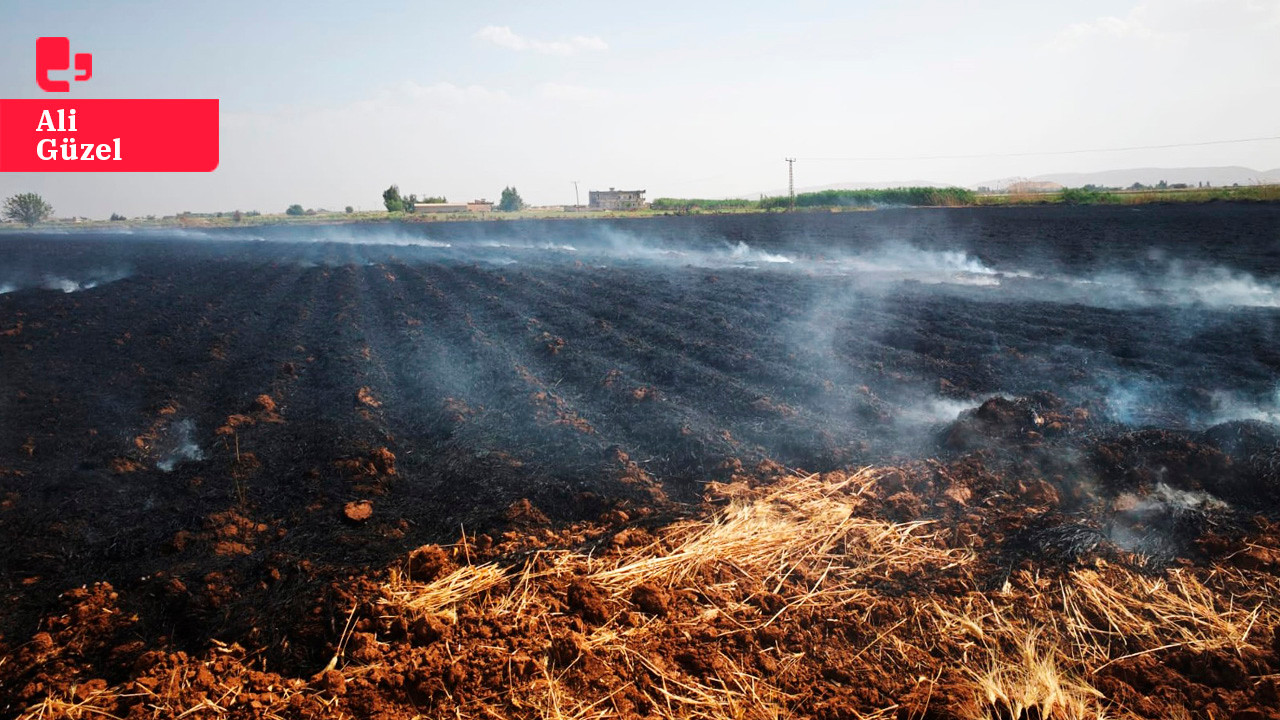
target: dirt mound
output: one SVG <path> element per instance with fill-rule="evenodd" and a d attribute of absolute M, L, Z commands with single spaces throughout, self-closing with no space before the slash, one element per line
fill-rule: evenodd
<path fill-rule="evenodd" d="M 1069 407 L 1065 401 L 1050 392 L 1040 392 L 1028 396 L 1011 399 L 999 395 L 983 402 L 978 408 L 964 412 L 941 432 L 938 439 L 941 448 L 953 451 L 968 451 L 978 449 L 1033 445 L 1050 438 L 1078 432 L 1088 425 L 1091 417 L 1089 411 L 1082 407 Z"/>

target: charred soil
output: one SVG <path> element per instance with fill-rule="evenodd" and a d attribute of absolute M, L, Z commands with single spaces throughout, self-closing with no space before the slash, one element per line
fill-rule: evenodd
<path fill-rule="evenodd" d="M 671 218 L 631 223 L 519 223 L 408 231 L 311 228 L 201 236 L 13 236 L 0 241 L 0 400 L 0 715 L 31 717 L 351 717 L 1280 718 L 1280 432 L 1274 395 L 1280 362 L 1274 207 L 969 209 L 794 217 Z M 1164 281 L 1202 286 L 1216 277 L 1223 287 L 1193 302 L 1156 291 Z M 1121 277 L 1135 290 L 1092 302 L 1088 283 Z M 1066 273 L 1086 290 L 1037 293 Z"/>

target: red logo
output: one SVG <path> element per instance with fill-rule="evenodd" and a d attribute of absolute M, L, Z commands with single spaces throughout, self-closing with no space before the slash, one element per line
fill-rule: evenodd
<path fill-rule="evenodd" d="M 71 67 L 70 40 L 65 37 L 41 37 L 37 39 L 36 54 L 37 82 L 42 89 L 48 92 L 68 92 L 71 84 L 65 80 L 52 80 L 49 75 L 51 71 L 65 71 Z M 74 57 L 74 66 L 77 73 L 74 77 L 76 82 L 88 81 L 92 76 L 92 55 L 88 53 L 77 53 Z"/>
<path fill-rule="evenodd" d="M 212 172 L 219 162 L 219 102 L 215 99 L 80 99 L 46 95 L 36 99 L 0 99 L 0 172 Z M 73 54 L 67 37 L 39 37 L 36 44 L 37 84 L 48 93 L 67 93 L 70 89 L 70 81 L 50 76 L 74 68 L 73 79 L 78 82 L 88 81 L 93 75 L 92 56 L 88 53 Z"/>

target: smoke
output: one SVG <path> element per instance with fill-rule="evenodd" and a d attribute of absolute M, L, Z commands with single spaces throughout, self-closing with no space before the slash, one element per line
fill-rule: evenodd
<path fill-rule="evenodd" d="M 158 451 L 159 457 L 155 466 L 163 472 L 171 472 L 179 463 L 203 460 L 205 456 L 201 448 L 194 442 L 195 428 L 195 422 L 189 418 L 174 423 L 169 426 L 164 438 L 160 442 Z"/>
<path fill-rule="evenodd" d="M 98 269 L 100 270 L 82 271 L 76 275 L 66 272 L 53 272 L 25 275 L 21 274 L 11 275 L 9 279 L 0 283 L 0 294 L 6 294 L 29 288 L 35 288 L 66 293 L 72 293 L 88 290 L 129 277 L 130 272 L 122 269 Z"/>
<path fill-rule="evenodd" d="M 65 293 L 71 293 L 90 288 L 97 284 L 84 284 L 70 279 L 53 276 L 46 276 L 42 282 L 41 287 L 48 290 L 58 290 Z"/>
<path fill-rule="evenodd" d="M 422 234 L 410 232 L 396 226 L 379 227 L 376 231 L 369 228 L 354 228 L 350 226 L 322 226 L 288 241 L 306 243 L 333 243 L 363 245 L 382 245 L 394 247 L 436 248 L 443 249 L 452 247 L 452 243 L 431 238 Z"/>
<path fill-rule="evenodd" d="M 752 249 L 746 242 L 740 241 L 730 250 L 730 258 L 749 265 L 756 263 L 775 263 L 792 264 L 795 260 L 783 255 L 770 253 Z"/>
<path fill-rule="evenodd" d="M 43 289 L 70 293 L 88 290 L 128 277 L 129 273 L 122 270 L 99 270 L 87 273 L 83 280 L 78 280 L 56 274 L 47 274 L 41 279 L 39 287 Z"/>
<path fill-rule="evenodd" d="M 1214 425 L 1226 422 L 1251 420 L 1280 425 L 1280 385 L 1267 398 L 1251 398 L 1241 393 L 1218 390 L 1211 394 L 1212 412 L 1209 424 Z"/>
<path fill-rule="evenodd" d="M 1150 253 L 1140 262 L 1128 262 L 1123 270 L 1098 259 L 1093 266 L 1054 270 L 1048 262 L 1025 265 L 1037 251 L 1034 247 L 997 263 L 978 257 L 968 248 L 935 249 L 891 236 L 856 244 L 802 236 L 779 244 L 785 250 L 697 229 L 685 236 L 626 230 L 612 224 L 511 222 L 492 227 L 485 223 L 449 223 L 447 228 L 400 224 L 267 227 L 229 231 L 177 230 L 134 232 L 193 240 L 264 241 L 298 245 L 346 244 L 366 249 L 355 261 L 380 262 L 397 250 L 411 250 L 432 261 L 508 265 L 517 263 L 552 264 L 581 261 L 603 268 L 638 264 L 716 269 L 763 269 L 800 275 L 843 277 L 865 289 L 888 290 L 900 285 L 928 285 L 940 292 L 956 292 L 968 298 L 995 301 L 1032 301 L 1120 309 L 1148 307 L 1191 307 L 1221 310 L 1280 307 L 1280 285 L 1275 280 L 1217 264 Z M 962 235 L 952 242 L 963 245 Z"/>
<path fill-rule="evenodd" d="M 514 222 L 260 227 L 231 231 L 155 231 L 129 243 L 113 237 L 95 243 L 109 252 L 133 253 L 138 263 L 168 274 L 173 258 L 290 263 L 302 268 L 388 264 L 408 266 L 395 287 L 416 304 L 412 319 L 431 328 L 404 345 L 405 357 L 389 362 L 423 407 L 437 408 L 446 394 L 481 408 L 474 443 L 501 435 L 502 412 L 520 413 L 520 397 L 543 386 L 512 383 L 511 367 L 536 375 L 572 411 L 596 428 L 599 442 L 657 454 L 629 418 L 662 413 L 673 434 L 691 426 L 690 448 L 722 430 L 769 453 L 785 445 L 802 461 L 823 433 L 832 447 L 867 447 L 869 435 L 883 447 L 901 448 L 1002 391 L 1014 397 L 1046 389 L 1076 404 L 1101 401 L 1102 417 L 1128 426 L 1175 426 L 1238 419 L 1280 420 L 1280 398 L 1255 396 L 1266 359 L 1232 358 L 1222 347 L 1239 347 L 1242 310 L 1280 308 L 1280 292 L 1272 278 L 1207 262 L 1148 256 L 1115 260 L 1105 247 L 1070 267 L 1036 258 L 1035 238 L 988 242 L 967 231 L 912 223 L 861 235 L 811 234 L 779 220 L 776 236 L 714 222 Z M 105 275 L 43 267 L 31 275 L 39 286 L 62 292 L 82 291 L 109 281 Z M 440 302 L 463 307 L 485 342 L 484 363 L 469 360 L 477 335 L 438 312 Z M 360 303 L 379 303 L 381 269 L 371 269 Z M 195 457 L 200 449 L 187 441 L 160 460 L 170 465 Z M 1215 341 L 1212 370 L 1195 370 L 1205 338 Z M 648 399 L 641 402 L 598 380 L 616 371 L 619 385 Z M 1266 325 L 1257 322 L 1249 347 L 1264 347 L 1270 340 Z M 1208 384 L 1201 402 L 1187 393 Z M 526 417 L 524 430 L 533 438 L 539 431 Z M 4 276 L 7 289 L 24 286 Z"/>
<path fill-rule="evenodd" d="M 1159 305 L 1182 306 L 1201 306 L 1214 309 L 1245 308 L 1280 308 L 1280 288 L 1275 283 L 1262 280 L 1248 273 L 1220 266 L 1199 266 L 1174 260 L 1158 264 L 1145 273 L 1105 272 L 1089 278 L 1066 279 L 1087 291 L 1085 297 L 1093 297 L 1093 302 L 1107 306 L 1152 306 Z"/>
<path fill-rule="evenodd" d="M 1129 492 L 1118 496 L 1113 503 L 1114 514 L 1105 527 L 1105 534 L 1116 546 L 1126 551 L 1148 556 L 1160 563 L 1166 563 L 1181 554 L 1186 544 L 1199 535 L 1199 527 L 1207 516 L 1228 511 L 1230 507 L 1226 502 L 1206 492 L 1181 490 L 1158 481 L 1150 492 L 1142 497 Z"/>
<path fill-rule="evenodd" d="M 960 400 L 941 397 L 929 397 L 903 406 L 896 411 L 895 420 L 898 425 L 910 428 L 931 428 L 955 421 L 964 413 L 978 408 L 988 399 L 1000 394 L 995 393 L 978 400 Z"/>
<path fill-rule="evenodd" d="M 1131 377 L 1112 381 L 1107 385 L 1103 395 L 1104 404 L 1107 416 L 1113 421 L 1132 427 L 1159 424 L 1159 420 L 1169 420 L 1161 409 L 1169 405 L 1166 401 L 1169 394 L 1166 384 L 1151 379 Z"/>

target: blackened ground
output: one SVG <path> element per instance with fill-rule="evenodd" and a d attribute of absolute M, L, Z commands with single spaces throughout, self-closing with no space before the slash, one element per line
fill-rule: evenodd
<path fill-rule="evenodd" d="M 1192 207 L 962 209 L 637 220 L 267 228 L 242 231 L 0 236 L 0 559 L 3 639 L 25 639 L 66 589 L 102 580 L 126 592 L 142 641 L 200 649 L 213 637 L 264 650 L 278 668 L 321 666 L 344 619 L 333 599 L 345 579 L 385 566 L 420 544 L 553 522 L 619 517 L 656 523 L 686 511 L 707 482 L 765 462 L 818 471 L 864 464 L 975 453 L 994 467 L 1033 466 L 1063 489 L 1208 491 L 1248 511 L 1275 512 L 1276 446 L 1269 429 L 1221 422 L 1273 416 L 1279 370 L 1280 208 L 1215 204 Z M 1120 511 L 1102 523 L 1067 517 L 1028 530 L 1005 548 L 1013 557 L 1123 535 L 1192 519 Z M 1223 280 L 1222 292 L 1193 303 L 1158 292 L 1167 274 L 1177 282 Z M 1128 291 L 1090 302 L 1099 276 Z M 983 405 L 994 394 L 1017 398 L 1009 407 Z"/>

